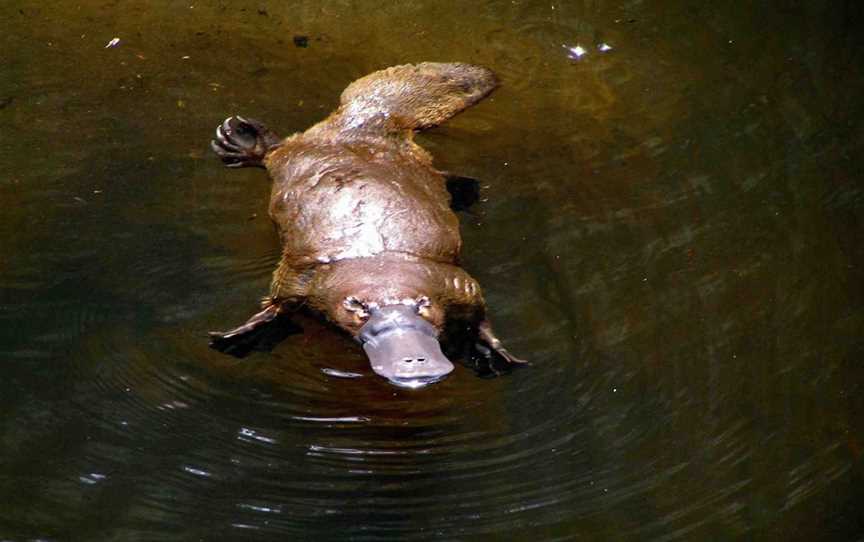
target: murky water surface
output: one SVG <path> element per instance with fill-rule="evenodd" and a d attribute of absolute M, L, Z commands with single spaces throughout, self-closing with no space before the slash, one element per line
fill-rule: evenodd
<path fill-rule="evenodd" d="M 44 2 L 13 0 L 0 5 L 0 203 L 0 410 L 0 540 L 733 540 L 853 540 L 862 537 L 864 418 L 864 225 L 862 8 L 856 2 L 386 2 L 120 2 L 114 1 Z M 478 177 L 484 184 L 483 202 L 462 216 L 466 267 L 483 285 L 499 334 L 534 366 L 498 379 L 480 379 L 464 366 L 442 383 L 417 391 L 396 389 L 373 374 L 357 344 L 315 321 L 268 353 L 238 361 L 207 349 L 206 332 L 242 322 L 266 292 L 279 247 L 265 210 L 270 186 L 261 170 L 226 171 L 207 149 L 216 123 L 234 113 L 258 117 L 284 133 L 302 130 L 326 115 L 350 80 L 387 65 L 424 60 L 456 60 L 484 64 L 499 73 L 503 85 L 493 98 L 421 139 L 442 168 Z"/>

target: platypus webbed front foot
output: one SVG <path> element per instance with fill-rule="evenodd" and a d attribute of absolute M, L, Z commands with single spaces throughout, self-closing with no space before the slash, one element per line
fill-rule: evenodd
<path fill-rule="evenodd" d="M 281 310 L 278 305 L 273 304 L 268 306 L 248 319 L 244 324 L 226 332 L 210 332 L 210 347 L 221 352 L 241 359 L 254 351 L 269 351 L 289 335 L 303 331 L 300 327 L 291 321 L 289 315 Z"/>
<path fill-rule="evenodd" d="M 515 367 L 519 367 L 529 365 L 528 361 L 516 357 L 503 347 L 502 343 L 495 335 L 488 320 L 484 320 L 477 326 L 478 336 L 478 340 L 474 347 L 475 353 L 479 355 L 485 362 L 490 373 L 494 375 L 499 375 L 502 369 L 506 371 Z"/>
<path fill-rule="evenodd" d="M 216 130 L 216 138 L 211 141 L 211 147 L 227 167 L 263 167 L 263 160 L 269 152 L 280 145 L 281 138 L 258 121 L 238 116 L 234 116 L 226 119 Z"/>

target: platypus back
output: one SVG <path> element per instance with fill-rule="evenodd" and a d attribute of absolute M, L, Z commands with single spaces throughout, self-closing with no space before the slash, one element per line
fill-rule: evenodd
<path fill-rule="evenodd" d="M 412 132 L 444 121 L 488 95 L 497 84 L 495 76 L 486 68 L 458 63 L 424 63 L 392 67 L 368 75 L 352 83 L 342 94 L 340 106 L 326 119 L 303 133 L 289 138 L 267 155 L 265 163 L 274 183 L 269 210 L 283 241 L 283 258 L 296 267 L 302 262 L 332 263 L 352 258 L 368 258 L 383 254 L 405 254 L 438 262 L 457 263 L 461 244 L 458 221 L 450 206 L 450 196 L 428 153 L 413 142 Z"/>
<path fill-rule="evenodd" d="M 493 72 L 483 67 L 459 63 L 435 63 L 427 62 L 414 65 L 401 65 L 378 71 L 355 81 L 346 88 L 341 95 L 340 106 L 326 122 L 338 123 L 342 129 L 394 132 L 426 129 L 438 125 L 487 96 L 499 84 Z"/>

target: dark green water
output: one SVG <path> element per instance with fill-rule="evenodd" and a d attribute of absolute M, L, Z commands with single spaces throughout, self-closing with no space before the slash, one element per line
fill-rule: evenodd
<path fill-rule="evenodd" d="M 0 541 L 445 540 L 864 540 L 864 167 L 864 51 L 862 6 L 856 2 L 545 1 L 429 2 L 44 2 L 9 0 L 0 5 L 0 482 Z M 225 171 L 207 148 L 217 123 L 235 113 L 261 118 L 283 133 L 303 130 L 328 113 L 349 81 L 384 66 L 425 60 L 473 62 L 495 69 L 503 83 L 492 99 L 420 138 L 442 168 L 482 178 L 485 200 L 462 218 L 465 266 L 483 285 L 497 329 L 514 352 L 533 361 L 532 368 L 487 381 L 461 366 L 447 381 L 417 392 L 396 389 L 372 374 L 358 346 L 324 326 L 304 321 L 306 333 L 241 362 L 207 349 L 206 332 L 242 322 L 265 292 L 280 249 L 265 212 L 269 185 L 261 170 Z M 572 60 L 576 45 L 588 52 Z"/>

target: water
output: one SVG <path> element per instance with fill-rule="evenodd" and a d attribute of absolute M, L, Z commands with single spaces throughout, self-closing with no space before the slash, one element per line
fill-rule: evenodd
<path fill-rule="evenodd" d="M 864 434 L 862 180 L 862 7 L 852 2 L 730 4 L 694 2 L 403 2 L 370 7 L 369 2 L 164 2 L 134 5 L 110 1 L 52 3 L 11 0 L 0 5 L 0 165 L 0 247 L 0 541 L 30 540 L 862 540 Z M 327 114 L 348 82 L 383 66 L 426 60 L 459 60 L 489 66 L 503 83 L 491 100 L 420 138 L 441 168 L 481 178 L 485 200 L 462 217 L 465 267 L 483 284 L 497 330 L 512 351 L 534 366 L 498 379 L 480 379 L 464 366 L 428 390 L 398 390 L 374 375 L 356 344 L 315 321 L 268 353 L 239 362 L 207 349 L 206 333 L 245 320 L 266 290 L 279 250 L 265 211 L 269 185 L 260 170 L 225 171 L 207 149 L 214 128 L 228 114 L 253 115 L 285 133 L 304 129 Z"/>

